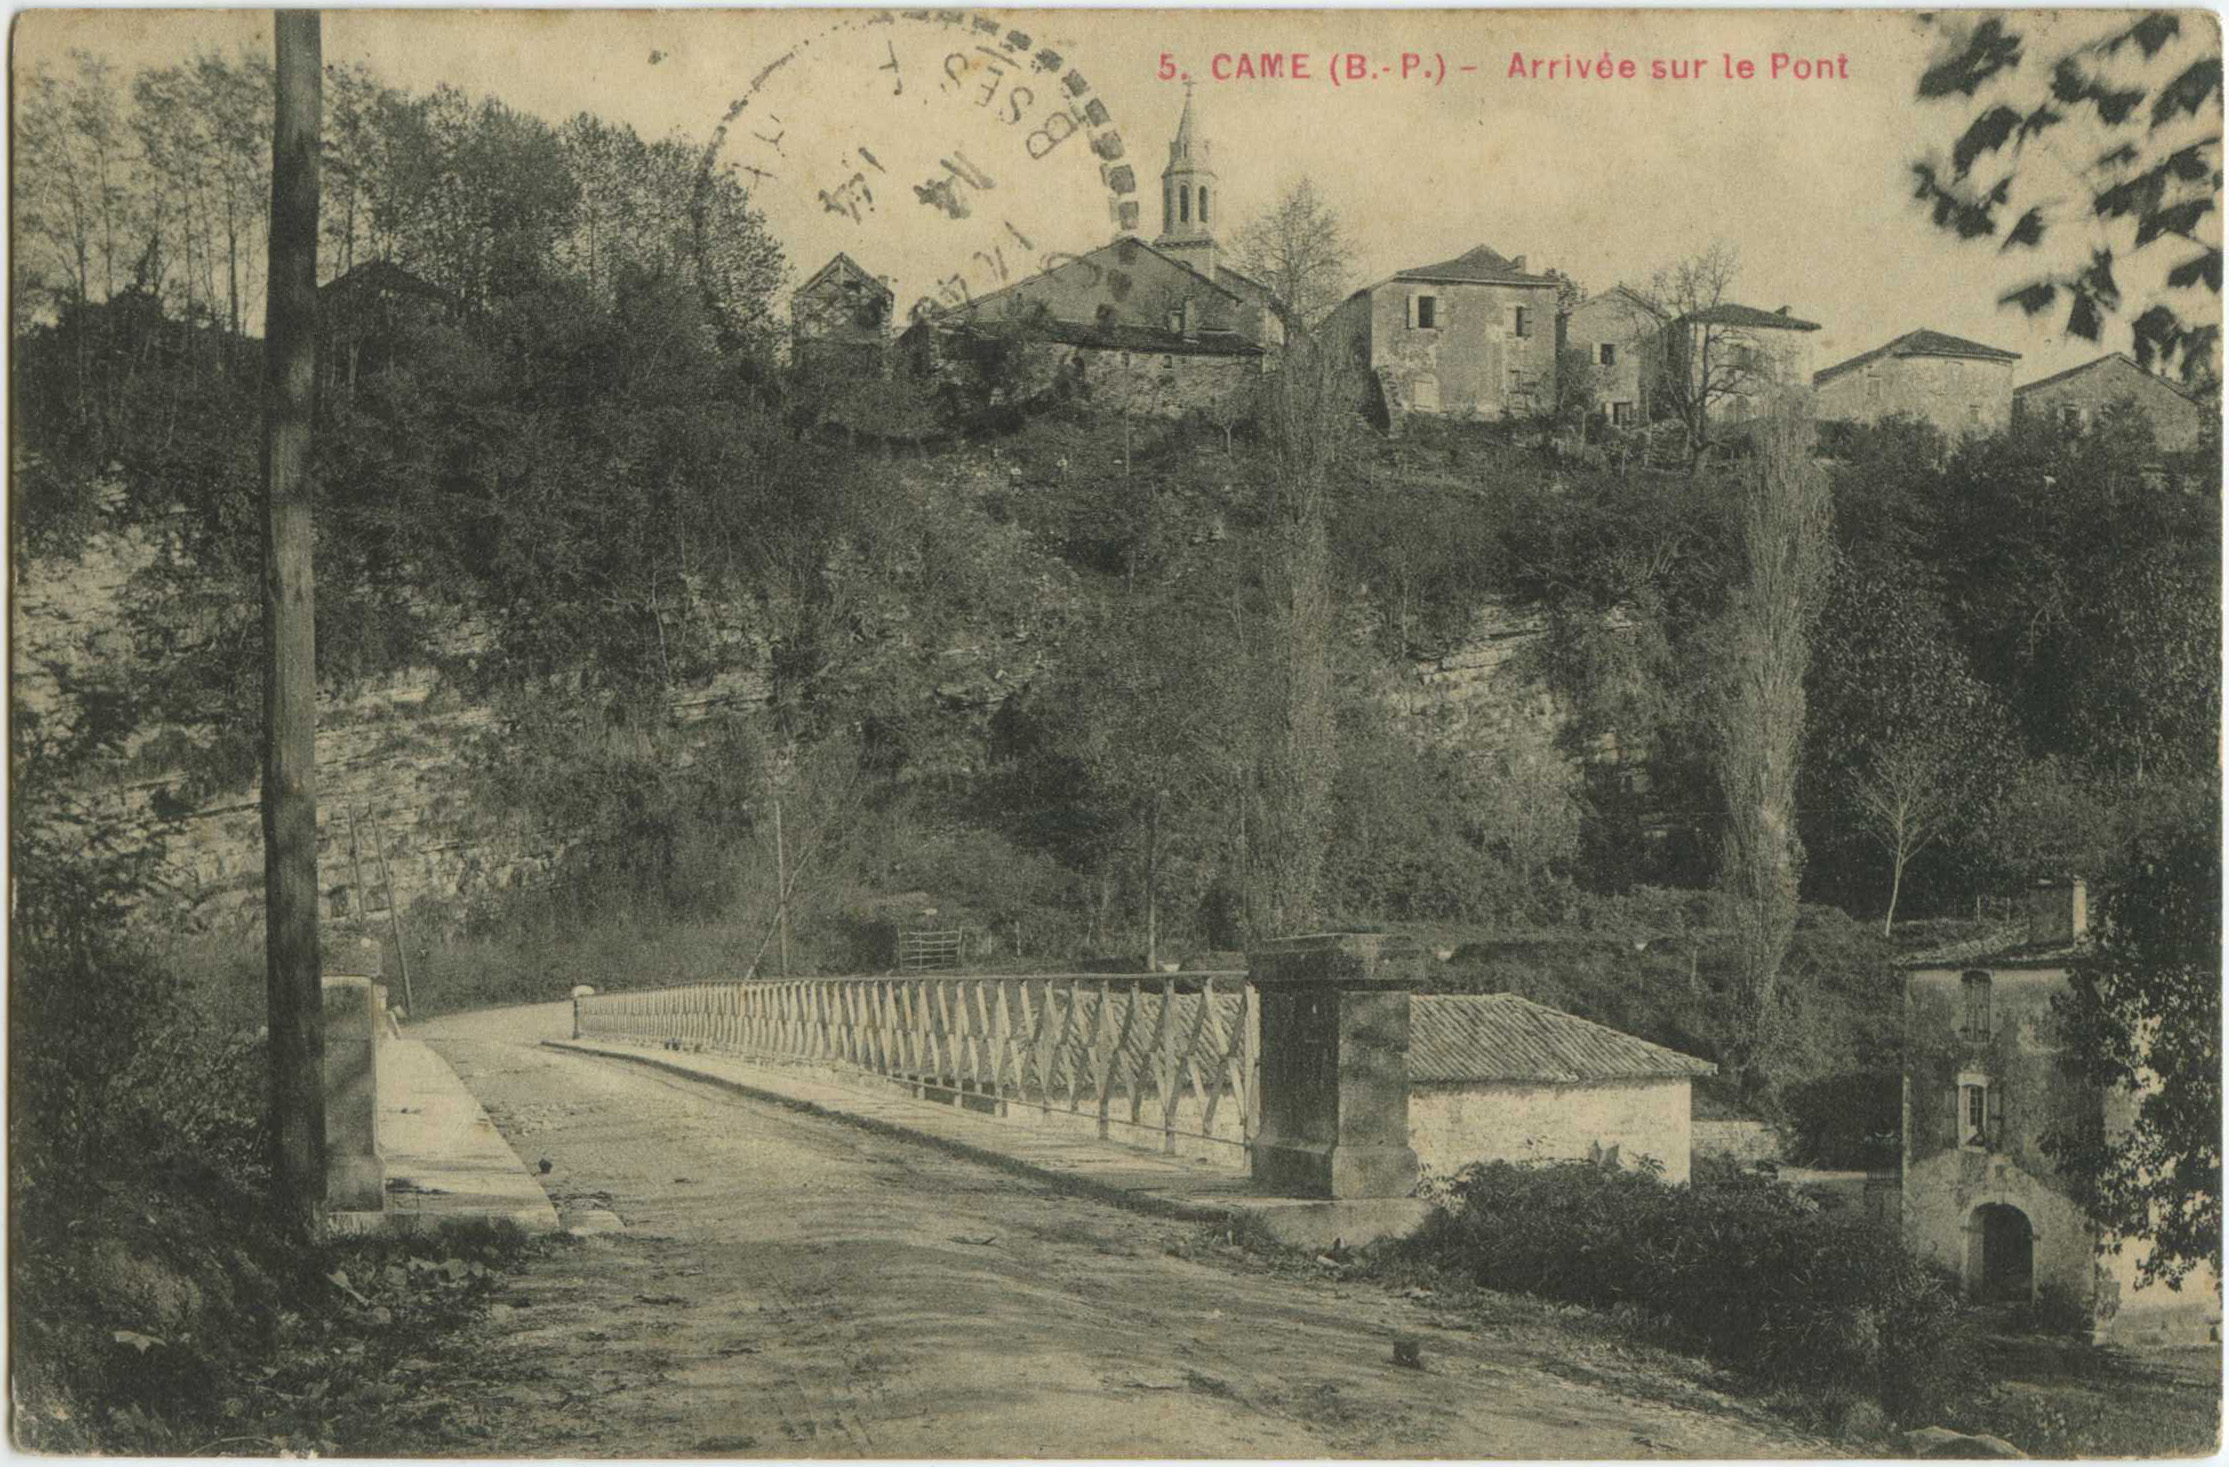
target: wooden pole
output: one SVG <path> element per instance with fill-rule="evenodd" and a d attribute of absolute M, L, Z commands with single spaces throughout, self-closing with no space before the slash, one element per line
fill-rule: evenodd
<path fill-rule="evenodd" d="M 276 65 L 264 385 L 265 402 L 263 547 L 265 687 L 262 813 L 265 841 L 269 1053 L 275 1195 L 289 1222 L 306 1232 L 316 1227 L 324 1204 L 326 1164 L 322 1008 L 318 913 L 315 765 L 316 687 L 311 499 L 308 480 L 315 371 L 321 72 L 321 18 L 316 11 L 276 12 Z"/>

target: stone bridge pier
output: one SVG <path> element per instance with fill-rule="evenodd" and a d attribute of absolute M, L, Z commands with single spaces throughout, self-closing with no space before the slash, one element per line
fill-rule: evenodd
<path fill-rule="evenodd" d="M 1268 941 L 1248 951 L 1249 979 L 1260 998 L 1260 1128 L 1252 1151 L 1251 1174 L 1260 1191 L 1280 1199 L 1253 1206 L 1285 1241 L 1305 1246 L 1360 1242 L 1407 1231 L 1423 1218 L 1426 1206 L 1411 1196 L 1420 1174 L 1410 1142 L 1408 1060 L 1412 993 L 1423 977 L 1424 954 L 1407 939 L 1377 934 L 1320 934 Z"/>

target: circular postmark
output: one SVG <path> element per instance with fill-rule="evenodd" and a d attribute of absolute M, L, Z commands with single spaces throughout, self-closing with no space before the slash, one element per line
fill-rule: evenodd
<path fill-rule="evenodd" d="M 704 149 L 703 168 L 734 170 L 803 279 L 840 254 L 890 284 L 901 322 L 940 309 L 960 308 L 1139 227 L 1138 173 L 1118 126 L 1072 43 L 1046 31 L 1046 12 L 1015 22 L 986 11 L 882 10 L 841 13 L 756 63 Z"/>

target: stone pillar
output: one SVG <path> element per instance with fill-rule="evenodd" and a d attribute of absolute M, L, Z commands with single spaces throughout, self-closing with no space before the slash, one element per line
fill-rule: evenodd
<path fill-rule="evenodd" d="M 330 1211 L 379 1212 L 384 1205 L 384 1175 L 377 1144 L 377 1061 L 381 1020 L 373 980 L 358 976 L 330 976 L 323 979 L 324 1059 L 327 1162 L 326 1206 Z"/>
<path fill-rule="evenodd" d="M 1252 1153 L 1252 1178 L 1266 1188 L 1295 1195 L 1336 1199 L 1408 1197 L 1418 1178 L 1417 1158 L 1409 1143 L 1407 1062 L 1411 990 L 1421 977 L 1423 953 L 1406 939 L 1373 934 L 1322 934 L 1271 941 L 1249 950 L 1249 978 L 1260 999 L 1260 1127 Z"/>

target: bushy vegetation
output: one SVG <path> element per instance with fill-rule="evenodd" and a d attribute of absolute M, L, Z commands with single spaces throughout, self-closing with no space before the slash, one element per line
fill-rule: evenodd
<path fill-rule="evenodd" d="M 1576 1162 L 1527 1165 L 1496 1162 L 1467 1166 L 1444 1185 L 1429 1221 L 1403 1248 L 1489 1288 L 1531 1294 L 1623 1313 L 1650 1336 L 1729 1364 L 1769 1385 L 1811 1392 L 1819 1406 L 1867 1401 L 1906 1425 L 1930 1420 L 1971 1386 L 1976 1368 L 1968 1315 L 1951 1278 L 1910 1254 L 1892 1230 L 1849 1213 L 1828 1211 L 1774 1182 L 1752 1179 L 1713 1185 L 1668 1185 L 1652 1174 Z"/>
<path fill-rule="evenodd" d="M 148 886 L 159 850 L 111 845 L 81 821 L 71 795 L 86 760 L 110 744 L 122 726 L 97 716 L 114 705 L 98 697 L 79 704 L 85 716 L 65 727 L 20 714 L 14 722 L 10 858 L 15 877 L 9 958 L 8 1111 L 11 1366 L 16 1444 L 38 1452 L 162 1456 L 228 1452 L 376 1455 L 425 1447 L 428 1431 L 444 1427 L 454 1403 L 412 1387 L 439 1333 L 477 1315 L 520 1245 L 515 1235 L 320 1243 L 285 1224 L 269 1190 L 264 1059 L 251 1011 L 204 1002 L 206 994 L 152 953 L 131 914 L 160 896 Z"/>

